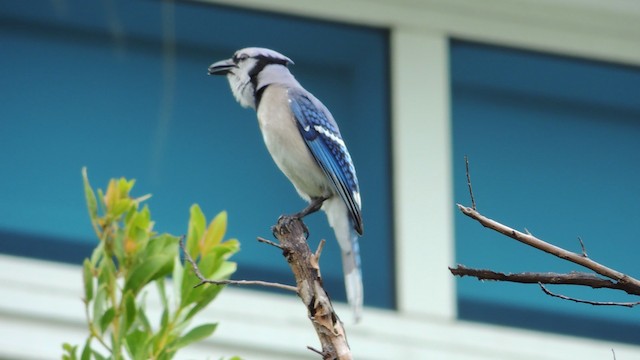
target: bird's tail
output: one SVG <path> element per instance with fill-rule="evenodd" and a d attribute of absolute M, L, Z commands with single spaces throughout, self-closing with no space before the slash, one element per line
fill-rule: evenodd
<path fill-rule="evenodd" d="M 347 299 L 353 311 L 356 323 L 360 319 L 363 305 L 363 288 L 360 257 L 360 251 L 358 241 L 358 235 L 349 216 L 347 207 L 339 197 L 334 197 L 325 201 L 322 208 L 326 212 L 329 224 L 333 228 L 341 250 L 344 276 Z"/>
<path fill-rule="evenodd" d="M 342 248 L 342 258 L 344 275 L 347 298 L 354 314 L 355 321 L 358 322 L 360 320 L 363 303 L 363 289 L 358 238 L 353 230 L 352 244 L 351 249 L 346 251 Z"/>

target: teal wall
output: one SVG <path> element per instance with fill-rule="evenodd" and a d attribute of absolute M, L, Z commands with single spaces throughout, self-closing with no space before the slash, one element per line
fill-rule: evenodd
<path fill-rule="evenodd" d="M 149 202 L 158 232 L 185 233 L 190 204 L 198 202 L 209 217 L 224 209 L 229 213 L 228 235 L 240 239 L 243 248 L 236 258 L 240 269 L 235 277 L 291 282 L 290 270 L 278 252 L 255 241 L 256 236 L 270 237 L 270 228 L 281 213 L 293 213 L 306 206 L 276 167 L 265 150 L 253 111 L 241 108 L 234 100 L 225 79 L 207 76 L 207 67 L 214 61 L 230 57 L 236 49 L 248 46 L 271 47 L 295 60 L 292 70 L 299 80 L 331 109 L 348 144 L 361 182 L 365 234 L 361 241 L 366 293 L 365 304 L 382 307 L 395 306 L 393 263 L 390 180 L 388 68 L 388 35 L 386 31 L 186 2 L 134 1 L 74 1 L 56 2 L 3 2 L 0 6 L 0 96 L 0 252 L 79 264 L 95 244 L 84 203 L 79 170 L 87 165 L 93 187 L 104 187 L 110 177 L 137 178 L 136 194 L 153 193 Z M 338 247 L 323 214 L 309 217 L 312 246 L 321 238 L 329 240 L 322 257 L 323 275 L 333 298 L 344 299 Z"/>
<path fill-rule="evenodd" d="M 640 210 L 640 69 L 456 41 L 451 42 L 451 59 L 455 202 L 470 204 L 465 174 L 464 154 L 470 157 L 472 182 L 478 210 L 485 215 L 521 231 L 527 229 L 537 237 L 575 252 L 581 252 L 578 236 L 582 238 L 590 258 L 633 276 L 639 277 L 640 239 L 637 234 Z M 616 307 L 596 307 L 564 301 L 544 295 L 538 286 L 478 281 L 466 278 L 457 280 L 459 311 L 462 318 L 640 343 L 640 312 L 636 309 Z M 585 270 L 489 231 L 465 216 L 455 210 L 456 262 L 470 267 L 487 268 L 502 272 L 547 271 L 564 272 Z M 553 286 L 549 290 L 578 298 L 605 301 L 638 301 L 635 297 L 613 291 Z"/>

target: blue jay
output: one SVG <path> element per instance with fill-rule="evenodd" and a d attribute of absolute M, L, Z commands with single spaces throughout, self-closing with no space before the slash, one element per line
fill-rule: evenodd
<path fill-rule="evenodd" d="M 287 66 L 294 63 L 289 58 L 273 50 L 253 47 L 239 50 L 229 59 L 213 63 L 208 69 L 209 75 L 226 75 L 235 98 L 241 106 L 253 108 L 257 113 L 258 122 L 267 148 L 276 164 L 292 183 L 299 195 L 310 204 L 295 216 L 301 218 L 320 209 L 325 212 L 341 248 L 347 298 L 354 312 L 355 320 L 359 320 L 363 302 L 363 290 L 358 240 L 358 236 L 363 233 L 359 187 L 354 166 L 336 123 L 328 109 L 315 97 L 301 86 L 290 72 Z"/>

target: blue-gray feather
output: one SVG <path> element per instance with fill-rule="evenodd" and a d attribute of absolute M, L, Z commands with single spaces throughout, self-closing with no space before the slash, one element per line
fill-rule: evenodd
<path fill-rule="evenodd" d="M 360 205 L 354 194 L 359 194 L 359 187 L 357 178 L 351 158 L 343 142 L 337 125 L 330 114 L 327 114 L 327 110 L 316 105 L 310 97 L 302 91 L 295 89 L 289 89 L 290 107 L 297 121 L 299 130 L 313 156 L 331 182 L 334 188 L 348 207 L 351 220 L 355 229 L 361 235 L 363 231 Z"/>

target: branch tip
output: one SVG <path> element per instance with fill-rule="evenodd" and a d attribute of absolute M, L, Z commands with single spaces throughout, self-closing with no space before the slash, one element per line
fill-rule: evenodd
<path fill-rule="evenodd" d="M 554 293 L 549 290 L 540 282 L 538 284 L 543 292 L 549 296 L 559 298 L 564 300 L 573 301 L 573 302 L 587 304 L 597 306 L 614 306 L 627 307 L 631 308 L 640 305 L 640 302 L 605 302 L 579 299 L 560 294 Z"/>
<path fill-rule="evenodd" d="M 259 237 L 257 237 L 257 241 L 265 244 L 270 245 L 277 248 L 281 250 L 283 250 L 282 246 L 272 241 L 265 238 Z"/>
<path fill-rule="evenodd" d="M 317 261 L 319 262 L 322 251 L 326 242 L 325 239 L 321 239 L 320 243 L 319 243 L 315 253 L 314 255 Z"/>
<path fill-rule="evenodd" d="M 583 241 L 580 236 L 579 238 L 578 236 L 578 240 L 579 242 L 581 247 L 582 255 L 584 258 L 588 258 L 588 254 L 587 254 L 585 246 Z"/>
<path fill-rule="evenodd" d="M 307 346 L 307 350 L 308 348 L 309 350 L 318 354 L 324 357 L 325 354 L 321 351 L 312 347 L 313 346 Z"/>
<path fill-rule="evenodd" d="M 465 161 L 465 165 L 467 182 L 468 187 L 471 200 L 472 208 L 474 210 L 476 210 L 476 204 L 472 188 L 472 185 L 470 175 L 469 164 L 468 157 L 466 154 L 464 157 Z"/>

